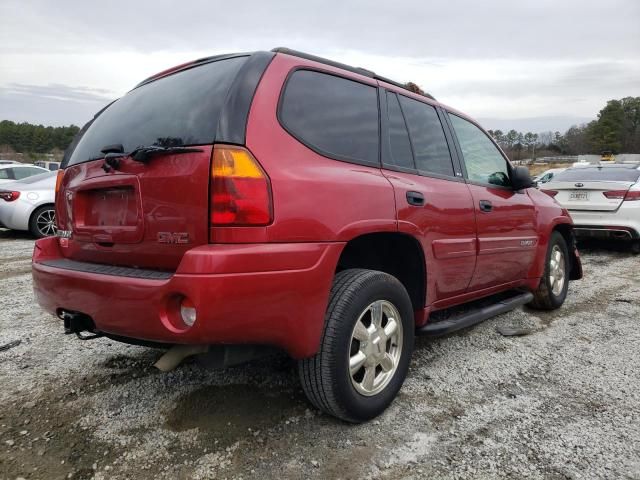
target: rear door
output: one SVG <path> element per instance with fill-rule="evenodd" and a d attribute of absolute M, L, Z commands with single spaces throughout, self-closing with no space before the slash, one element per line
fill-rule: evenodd
<path fill-rule="evenodd" d="M 112 104 L 97 117 L 79 140 L 66 164 L 62 187 L 56 206 L 59 229 L 70 238 L 63 249 L 64 256 L 77 260 L 118 265 L 172 270 L 176 268 L 186 250 L 209 242 L 209 186 L 212 150 L 222 109 L 233 81 L 249 57 L 242 56 L 211 61 L 158 79 L 138 87 Z M 105 165 L 103 150 L 108 148 L 125 152 L 148 146 L 169 148 L 190 146 L 190 152 L 154 156 L 144 163 L 127 156 L 119 159 L 116 166 Z"/>
<path fill-rule="evenodd" d="M 459 169 L 456 174 L 447 139 L 436 109 L 431 105 L 388 91 L 382 90 L 383 145 L 383 172 L 394 187 L 399 230 L 420 239 L 425 255 L 428 289 L 427 296 L 429 303 L 464 293 L 468 286 L 474 270 L 476 250 L 476 231 L 472 197 Z"/>
<path fill-rule="evenodd" d="M 473 291 L 496 286 L 501 284 L 526 278 L 531 265 L 534 260 L 538 238 L 535 206 L 525 191 L 516 192 L 511 188 L 509 163 L 497 147 L 484 131 L 470 121 L 449 113 L 449 119 L 456 138 L 469 188 L 472 194 L 477 226 L 478 252 L 476 267 L 469 289 Z"/>

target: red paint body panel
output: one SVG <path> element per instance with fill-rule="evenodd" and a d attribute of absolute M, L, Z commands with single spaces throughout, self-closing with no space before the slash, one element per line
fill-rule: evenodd
<path fill-rule="evenodd" d="M 526 278 L 528 270 L 535 257 L 538 240 L 538 228 L 535 209 L 532 201 L 528 195 L 503 188 L 493 188 L 469 184 L 476 216 L 478 236 L 478 254 L 475 273 L 470 285 L 470 290 L 482 290 L 493 286 Z M 482 200 L 490 201 L 493 207 L 492 212 L 482 212 L 479 205 Z"/>
<path fill-rule="evenodd" d="M 224 344 L 232 343 L 273 345 L 282 348 L 296 359 L 312 355 L 317 351 L 322 330 L 328 295 L 336 263 L 343 246 L 339 243 L 263 245 L 223 247 L 224 251 L 214 253 L 213 258 L 232 258 L 238 248 L 237 257 L 246 261 L 241 267 L 232 263 L 211 265 L 211 259 L 201 261 L 203 252 L 187 253 L 176 274 L 168 281 L 149 280 L 83 273 L 44 266 L 39 261 L 62 257 L 56 238 L 38 240 L 34 254 L 33 275 L 36 298 L 42 307 L 54 314 L 59 307 L 90 314 L 99 330 L 119 336 L 168 343 Z M 175 326 L 178 322 L 173 319 L 178 315 L 175 298 L 182 295 L 191 299 L 197 309 L 198 320 L 192 329 L 183 330 Z M 250 261 L 256 261 L 254 270 L 249 270 Z M 277 254 L 288 249 L 292 255 Z M 210 246 L 211 252 L 215 251 L 216 246 Z M 214 272 L 207 273 L 210 266 Z"/>
<path fill-rule="evenodd" d="M 369 233 L 397 232 L 414 237 L 423 249 L 426 273 L 425 304 L 414 313 L 417 326 L 426 323 L 430 312 L 517 287 L 535 290 L 543 271 L 546 251 L 551 231 L 560 224 L 572 225 L 570 217 L 554 200 L 532 188 L 522 193 L 348 163 L 327 158 L 306 147 L 283 129 L 277 118 L 277 106 L 286 77 L 296 67 L 307 66 L 376 86 L 383 84 L 371 78 L 293 56 L 277 54 L 263 74 L 252 100 L 247 123 L 245 145 L 270 179 L 274 222 L 260 227 L 209 227 L 209 185 L 213 145 L 198 146 L 203 151 L 159 157 L 145 165 L 125 157 L 116 171 L 104 172 L 102 159 L 74 165 L 65 171 L 57 204 L 58 226 L 72 238 L 38 240 L 33 257 L 34 287 L 38 301 L 51 314 L 62 308 L 90 315 L 99 330 L 123 337 L 168 343 L 222 344 L 226 343 L 263 344 L 279 346 L 297 359 L 316 354 L 322 333 L 329 291 L 345 243 Z M 45 266 L 41 261 L 64 258 L 102 264 L 172 271 L 171 279 L 162 281 L 84 273 Z M 177 320 L 178 299 L 186 295 L 196 306 L 198 319 L 190 330 Z M 423 192 L 426 202 L 423 207 L 410 206 L 405 199 L 407 191 Z M 495 209 L 490 215 L 478 210 L 479 200 L 491 200 Z M 405 95 L 437 106 L 435 101 L 403 91 Z M 188 239 L 188 243 L 162 243 L 174 239 Z M 385 87 L 399 92 L 398 87 L 384 83 Z"/>
<path fill-rule="evenodd" d="M 421 243 L 425 256 L 427 276 L 427 299 L 437 299 L 461 294 L 466 291 L 475 269 L 476 227 L 471 195 L 465 183 L 385 170 L 385 174 L 393 186 L 398 213 L 399 231 L 414 236 Z M 407 203 L 406 197 L 407 191 L 417 191 L 425 196 L 425 206 L 412 206 Z"/>

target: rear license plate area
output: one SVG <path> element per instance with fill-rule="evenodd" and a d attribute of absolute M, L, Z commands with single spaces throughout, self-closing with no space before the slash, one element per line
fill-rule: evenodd
<path fill-rule="evenodd" d="M 138 205 L 133 187 L 128 186 L 107 189 L 89 190 L 82 193 L 86 206 L 83 224 L 87 226 L 112 227 L 117 227 L 136 226 L 138 219 Z"/>
<path fill-rule="evenodd" d="M 569 201 L 588 201 L 589 199 L 589 192 L 579 191 L 571 191 L 569 195 Z"/>

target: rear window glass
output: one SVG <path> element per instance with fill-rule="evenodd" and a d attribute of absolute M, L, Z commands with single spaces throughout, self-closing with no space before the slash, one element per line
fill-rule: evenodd
<path fill-rule="evenodd" d="M 107 145 L 122 144 L 125 152 L 129 152 L 141 146 L 172 146 L 206 144 L 213 143 L 221 110 L 232 81 L 248 57 L 244 56 L 212 62 L 161 78 L 133 90 L 112 104 L 97 117 L 79 141 L 69 160 L 68 166 L 104 156 L 100 151 Z"/>
<path fill-rule="evenodd" d="M 388 111 L 388 131 L 391 154 L 390 163 L 397 166 L 406 168 L 415 169 L 409 136 L 405 122 L 396 94 L 387 91 Z"/>
<path fill-rule="evenodd" d="M 360 163 L 379 164 L 378 149 L 379 142 L 378 125 L 378 104 L 376 88 L 340 77 L 308 70 L 298 70 L 293 73 L 287 83 L 280 109 L 280 119 L 286 130 L 310 148 L 325 156 Z"/>
<path fill-rule="evenodd" d="M 400 102 L 408 127 L 414 154 L 416 166 L 419 171 L 454 177 L 453 165 L 443 128 L 434 107 L 400 95 Z"/>
<path fill-rule="evenodd" d="M 619 181 L 636 182 L 640 177 L 640 172 L 637 168 L 613 167 L 577 167 L 556 174 L 551 181 L 556 182 L 592 181 Z"/>

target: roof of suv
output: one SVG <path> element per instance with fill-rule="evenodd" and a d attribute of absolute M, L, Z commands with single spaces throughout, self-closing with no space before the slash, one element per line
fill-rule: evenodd
<path fill-rule="evenodd" d="M 403 84 L 379 75 L 372 71 L 364 68 L 352 66 L 314 55 L 284 47 L 276 47 L 269 52 L 274 53 L 280 53 L 301 58 L 323 64 L 368 77 L 377 80 L 379 80 L 414 93 L 413 91 Z M 243 53 L 225 54 L 205 57 L 178 65 L 162 71 L 147 78 L 135 86 L 134 89 L 159 78 L 197 65 L 219 60 L 241 56 L 248 56 L 258 52 L 251 52 L 249 53 Z M 436 99 L 430 94 L 425 92 L 424 96 L 433 100 Z"/>

